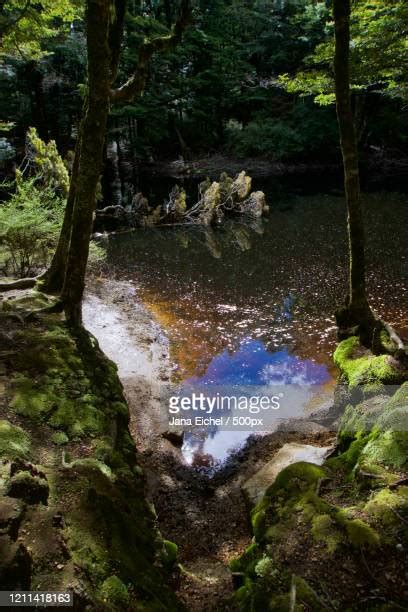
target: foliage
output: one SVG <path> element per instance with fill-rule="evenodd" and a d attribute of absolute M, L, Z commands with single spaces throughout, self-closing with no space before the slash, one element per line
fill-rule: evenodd
<path fill-rule="evenodd" d="M 300 133 L 283 121 L 276 121 L 272 119 L 267 119 L 262 121 L 256 120 L 252 121 L 244 128 L 231 127 L 227 128 L 227 145 L 230 151 L 238 156 L 243 155 L 263 155 L 268 153 L 278 160 L 289 156 L 302 150 Z"/>
<path fill-rule="evenodd" d="M 144 96 L 133 102 L 112 107 L 108 137 L 122 143 L 124 154 L 147 159 L 162 157 L 190 156 L 222 150 L 241 155 L 260 155 L 287 162 L 339 160 L 333 88 L 333 28 L 329 2 L 305 0 L 278 2 L 235 0 L 201 0 L 194 3 L 194 25 L 188 29 L 181 43 L 175 50 L 153 57 Z M 73 3 L 62 19 L 57 17 L 47 30 L 26 27 L 23 34 L 24 18 L 17 23 L 15 37 L 25 35 L 30 44 L 38 45 L 37 54 L 23 56 L 11 50 L 0 68 L 0 117 L 15 124 L 1 151 L 8 158 L 20 148 L 29 125 L 35 125 L 42 140 L 54 139 L 60 151 L 73 150 L 82 103 L 80 92 L 84 90 L 86 62 L 85 27 L 80 13 Z M 352 84 L 355 96 L 357 130 L 360 144 L 368 154 L 387 150 L 398 156 L 406 148 L 407 120 L 406 105 L 406 39 L 403 34 L 408 11 L 403 0 L 359 0 L 353 3 Z M 145 37 L 165 33 L 177 14 L 179 3 L 160 2 L 142 3 L 131 2 L 128 7 L 122 57 L 117 84 L 124 83 L 137 64 L 139 48 Z M 47 0 L 41 12 L 42 23 L 50 12 L 62 11 L 68 0 Z M 8 0 L 5 6 L 17 5 L 23 0 Z M 30 20 L 35 16 L 33 5 Z"/>
<path fill-rule="evenodd" d="M 352 89 L 356 92 L 373 91 L 392 97 L 407 99 L 407 39 L 404 35 L 408 18 L 408 6 L 404 0 L 359 0 L 353 3 L 351 26 L 351 45 L 350 52 Z M 334 47 L 332 32 L 333 25 L 329 17 L 326 26 L 328 39 L 316 45 L 314 52 L 305 57 L 305 66 L 291 76 L 287 73 L 280 76 L 280 83 L 289 92 L 304 95 L 313 95 L 317 103 L 324 105 L 334 103 L 334 84 L 332 66 Z"/>
<path fill-rule="evenodd" d="M 54 189 L 64 197 L 68 196 L 69 184 L 69 176 L 67 168 L 58 152 L 55 141 L 51 140 L 47 143 L 40 139 L 35 128 L 30 128 L 27 133 L 26 146 L 26 169 L 34 165 L 34 169 L 37 174 L 36 179 L 40 181 L 45 187 Z"/>
<path fill-rule="evenodd" d="M 0 55 L 8 55 L 34 59 L 40 58 L 44 54 L 43 41 L 56 37 L 60 32 L 69 30 L 70 24 L 81 15 L 81 0 L 43 0 L 39 3 L 32 0 L 6 0 L 0 4 Z"/>
<path fill-rule="evenodd" d="M 63 207 L 62 200 L 55 193 L 52 187 L 41 187 L 36 176 L 26 179 L 18 175 L 16 190 L 9 200 L 0 206 L 0 263 L 3 273 L 9 273 L 21 277 L 26 277 L 47 264 L 52 249 L 56 242 L 62 217 Z"/>

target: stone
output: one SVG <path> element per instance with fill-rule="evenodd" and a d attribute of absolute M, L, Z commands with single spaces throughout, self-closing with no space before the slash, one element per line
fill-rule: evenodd
<path fill-rule="evenodd" d="M 261 499 L 266 491 L 274 482 L 279 473 L 288 466 L 298 462 L 306 462 L 318 465 L 322 465 L 325 459 L 334 448 L 330 446 L 324 447 L 318 447 L 310 445 L 295 443 L 289 443 L 283 445 L 271 461 L 267 463 L 257 472 L 242 485 L 242 489 L 251 506 L 256 505 Z"/>
<path fill-rule="evenodd" d="M 20 471 L 13 475 L 10 479 L 7 486 L 6 493 L 9 497 L 18 498 L 23 500 L 29 504 L 33 504 L 42 503 L 47 505 L 49 489 L 47 481 L 43 477 L 33 476 L 29 471 Z"/>

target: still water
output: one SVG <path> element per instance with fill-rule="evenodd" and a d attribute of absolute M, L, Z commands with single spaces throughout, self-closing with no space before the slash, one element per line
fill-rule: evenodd
<path fill-rule="evenodd" d="M 174 378 L 182 384 L 257 385 L 268 379 L 270 384 L 313 384 L 317 390 L 330 388 L 336 375 L 332 360 L 336 337 L 334 311 L 344 298 L 347 285 L 347 250 L 344 199 L 336 195 L 297 196 L 267 192 L 271 211 L 269 217 L 259 223 L 247 223 L 242 219 L 229 220 L 214 230 L 174 228 L 148 229 L 110 237 L 108 245 L 108 262 L 109 274 L 137 282 L 139 296 L 165 329 L 171 341 L 171 356 L 175 365 Z M 404 195 L 389 193 L 372 193 L 364 196 L 367 231 L 368 287 L 372 308 L 404 334 L 408 329 L 407 306 L 408 301 L 407 282 L 408 206 Z M 187 461 L 194 465 L 213 465 L 225 459 L 232 449 L 240 445 L 248 435 L 243 432 L 219 432 L 211 430 L 186 435 L 183 450 Z"/>

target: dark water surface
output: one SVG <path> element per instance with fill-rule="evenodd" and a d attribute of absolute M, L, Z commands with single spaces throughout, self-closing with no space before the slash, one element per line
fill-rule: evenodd
<path fill-rule="evenodd" d="M 215 384 L 260 384 L 268 375 L 270 383 L 279 382 L 302 384 L 330 385 L 336 373 L 332 363 L 332 355 L 336 338 L 333 312 L 344 299 L 347 285 L 347 252 L 344 198 L 334 195 L 311 195 L 302 197 L 266 190 L 271 208 L 269 218 L 259 223 L 246 223 L 241 219 L 227 222 L 215 230 L 172 228 L 142 230 L 110 237 L 108 245 L 108 265 L 110 274 L 137 281 L 139 295 L 166 330 L 171 342 L 171 354 L 176 365 L 175 376 L 176 380 Z M 408 206 L 404 195 L 389 193 L 373 193 L 364 196 L 367 230 L 368 290 L 373 308 L 401 332 L 407 334 L 408 274 Z M 204 433 L 187 435 L 184 447 L 185 455 L 192 464 L 197 464 L 225 459 L 230 448 L 243 442 L 243 432 L 219 432 L 208 436 Z"/>

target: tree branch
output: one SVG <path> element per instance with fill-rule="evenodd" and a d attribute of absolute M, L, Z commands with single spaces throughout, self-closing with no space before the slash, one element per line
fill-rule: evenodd
<path fill-rule="evenodd" d="M 111 91 L 110 97 L 112 102 L 129 102 L 143 93 L 148 74 L 149 64 L 152 57 L 156 52 L 163 52 L 173 49 L 181 40 L 184 32 L 191 21 L 191 9 L 190 0 L 182 0 L 179 16 L 173 28 L 171 33 L 167 35 L 145 40 L 139 50 L 138 63 L 134 73 L 125 84 L 118 88 Z"/>

